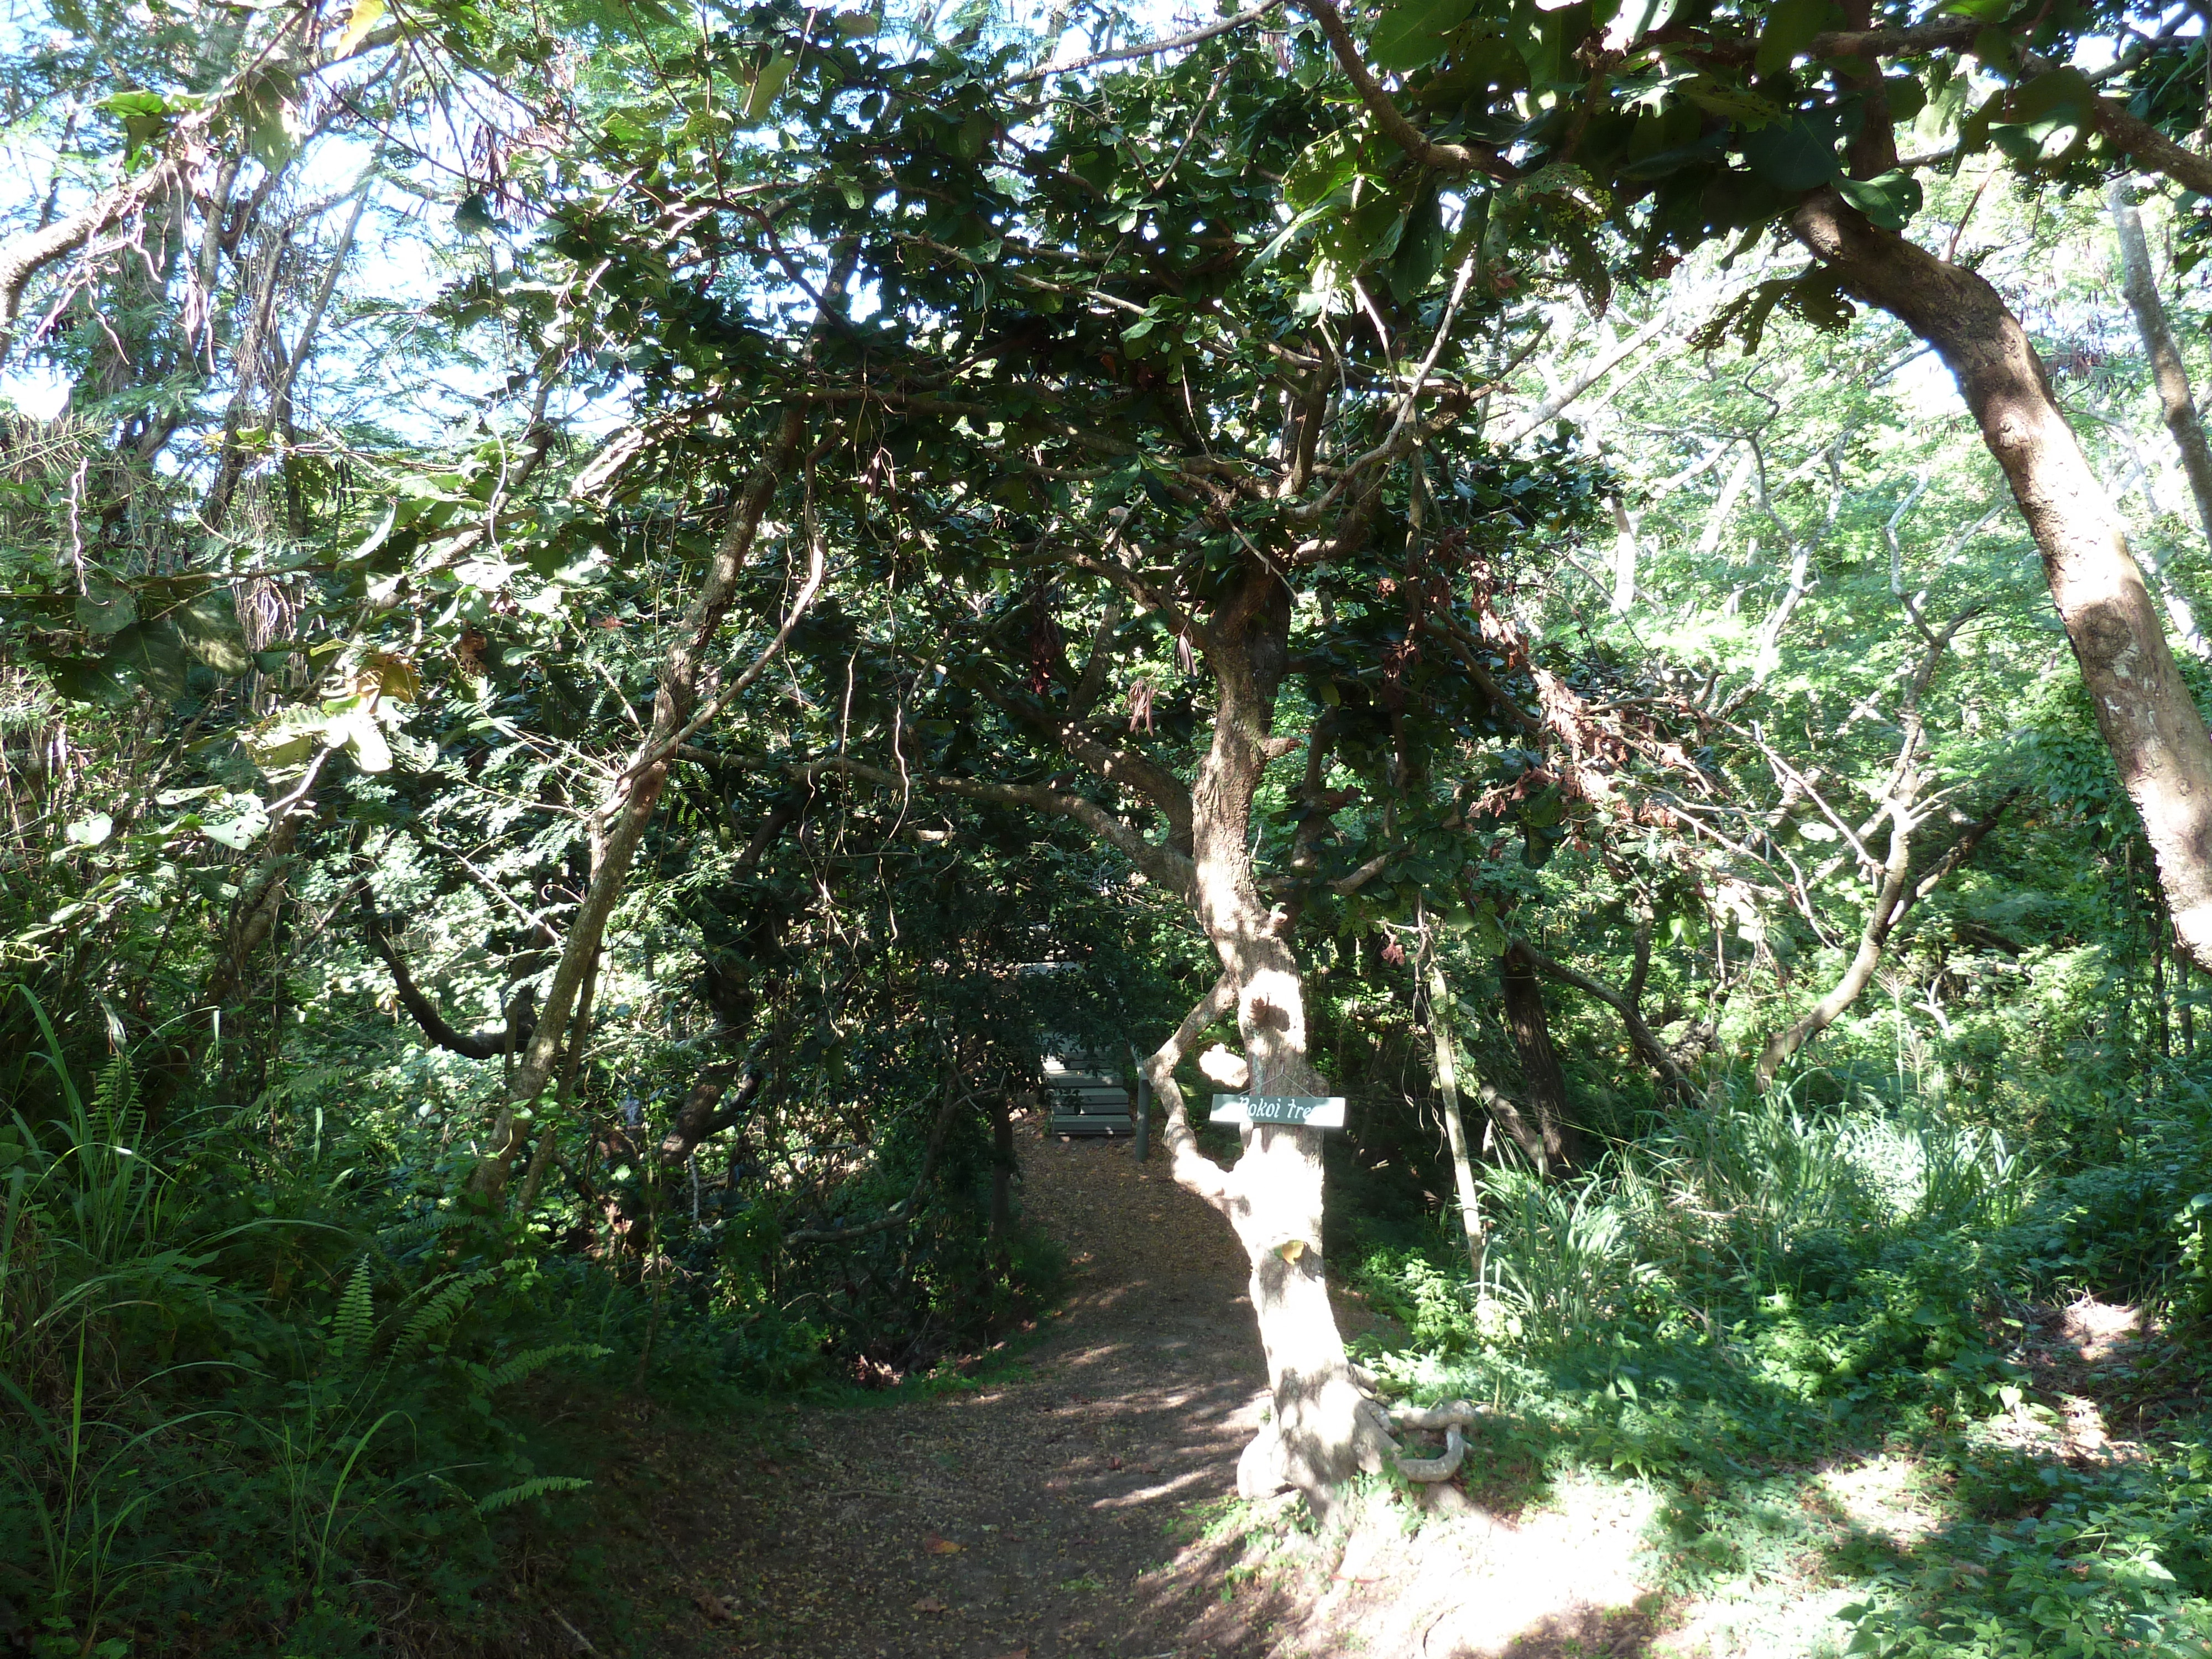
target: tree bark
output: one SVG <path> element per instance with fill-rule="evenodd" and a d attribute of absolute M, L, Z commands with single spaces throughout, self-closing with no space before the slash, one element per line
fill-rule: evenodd
<path fill-rule="evenodd" d="M 434 1045 L 467 1058 L 482 1060 L 498 1059 L 530 1042 L 531 1032 L 528 989 L 520 992 L 507 1003 L 504 1026 L 464 1033 L 447 1021 L 434 1000 L 422 990 L 385 929 L 367 880 L 360 887 L 364 937 L 391 972 L 398 1001 Z"/>
<path fill-rule="evenodd" d="M 2108 196 L 2121 265 L 2122 290 L 2136 319 L 2164 421 L 2174 441 L 2208 539 L 2212 546 L 2212 452 L 2193 402 L 2185 368 L 2168 325 L 2145 234 L 2136 204 L 2134 180 L 2124 179 L 2114 181 Z"/>
<path fill-rule="evenodd" d="M 1243 1131 L 1243 1152 L 1232 1170 L 1224 1170 L 1198 1152 L 1172 1072 L 1182 1044 L 1233 1007 L 1254 1093 L 1319 1094 L 1328 1086 L 1310 1060 L 1299 969 L 1285 936 L 1288 913 L 1275 913 L 1259 894 L 1251 865 L 1251 802 L 1270 757 L 1273 705 L 1286 660 L 1291 606 L 1280 577 L 1256 560 L 1207 629 L 1206 654 L 1219 696 L 1211 744 L 1193 787 L 1193 893 L 1199 918 L 1223 966 L 1222 980 L 1147 1066 L 1156 1095 L 1170 1107 L 1165 1131 L 1176 1180 L 1223 1211 L 1249 1255 L 1250 1295 L 1267 1361 L 1273 1409 L 1271 1420 L 1239 1462 L 1239 1490 L 1249 1497 L 1295 1486 L 1319 1513 L 1331 1509 L 1336 1490 L 1360 1470 L 1378 1471 L 1395 1449 L 1382 1420 L 1354 1378 L 1328 1297 L 1322 1251 L 1323 1187 L 1320 1130 L 1258 1124 Z"/>
<path fill-rule="evenodd" d="M 1612 561 L 1610 607 L 1616 615 L 1625 615 L 1632 608 L 1637 591 L 1639 541 L 1638 527 L 1624 501 L 1617 495 L 1608 501 L 1615 527 L 1615 540 Z"/>
<path fill-rule="evenodd" d="M 1874 905 L 1869 911 L 1851 963 L 1841 979 L 1805 1016 L 1771 1038 L 1762 1051 L 1755 1073 L 1756 1085 L 1764 1091 L 1781 1066 L 1845 1012 L 1871 978 L 1887 940 L 1917 903 L 1973 854 L 2021 792 L 2014 789 L 1966 830 L 1918 880 L 1908 884 L 1900 871 L 1900 841 L 1909 839 L 1910 830 L 1899 835 L 1898 817 L 1892 817 L 1893 835 Z M 1912 823 L 1908 807 L 1903 823 Z"/>
<path fill-rule="evenodd" d="M 2124 524 L 2079 447 L 2025 332 L 1987 281 L 1872 224 L 1831 188 L 1813 192 L 1792 211 L 1789 225 L 1800 241 L 1837 273 L 1844 291 L 1896 317 L 1943 357 L 2007 479 L 2042 556 L 2047 580 L 2123 784 L 2142 820 L 2178 932 L 2197 963 L 2212 968 L 2212 737 L 2183 683 L 2142 573 L 2128 548 Z"/>
<path fill-rule="evenodd" d="M 1696 1100 L 1698 1091 L 1678 1060 L 1644 1018 L 1637 1000 L 1551 957 L 1524 940 L 1514 940 L 1510 948 L 1527 966 L 1605 1003 L 1619 1015 L 1634 1051 L 1656 1073 L 1667 1088 L 1685 1102 Z"/>
<path fill-rule="evenodd" d="M 1550 1036 L 1541 984 L 1534 965 L 1526 951 L 1515 945 L 1504 951 L 1498 963 L 1504 1009 L 1514 1039 L 1541 1146 L 1542 1161 L 1547 1172 L 1573 1168 L 1582 1162 L 1581 1138 L 1570 1121 L 1564 1073 Z"/>
<path fill-rule="evenodd" d="M 1904 915 L 1913 820 L 1908 802 L 1892 812 L 1889 843 L 1876 896 L 1867 914 L 1853 957 L 1838 981 L 1805 1014 L 1771 1037 L 1762 1049 L 1755 1070 L 1755 1085 L 1762 1092 L 1771 1085 L 1780 1066 L 1801 1051 L 1808 1041 L 1832 1025 L 1863 991 L 1879 965 L 1887 940 Z"/>
<path fill-rule="evenodd" d="M 599 963 L 596 957 L 588 969 L 579 997 L 577 1012 L 556 1088 L 554 1109 L 548 1120 L 538 1126 L 537 1137 L 516 1202 L 517 1213 L 527 1218 L 554 1158 L 560 1124 L 574 1101 L 577 1081 L 592 1031 Z"/>

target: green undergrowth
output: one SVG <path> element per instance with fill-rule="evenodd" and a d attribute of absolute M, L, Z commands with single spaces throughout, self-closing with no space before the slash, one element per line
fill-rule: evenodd
<path fill-rule="evenodd" d="M 820 1328 L 732 1306 L 732 1273 L 686 1273 L 677 1258 L 600 1257 L 547 1249 L 542 1231 L 447 1200 L 451 1171 L 415 1169 L 319 1115 L 312 1145 L 291 1145 L 239 1111 L 149 1111 L 124 1060 L 82 1085 L 52 1041 L 25 1064 L 46 1081 L 50 1116 L 19 1113 L 0 1128 L 0 1654 L 101 1659 L 133 1656 L 499 1655 L 574 1649 L 563 1621 L 620 1647 L 641 1616 L 605 1563 L 604 1511 L 640 1408 L 712 1424 L 729 1444 L 772 1429 L 781 1401 L 856 1392 Z M 1053 1273 L 1050 1247 L 1018 1233 L 988 1285 L 969 1263 L 963 1302 L 1015 1328 Z M 971 1386 L 950 1358 L 913 1376 L 910 1389 Z M 975 1379 L 1018 1362 L 1018 1342 L 984 1354 Z"/>
<path fill-rule="evenodd" d="M 1492 1407 L 1471 1436 L 1468 1485 L 1481 1499 L 1508 1508 L 1542 1500 L 1569 1470 L 1649 1483 L 1662 1498 L 1651 1569 L 1722 1650 L 1973 1656 L 2212 1653 L 2212 1462 L 2196 1411 L 2202 1320 L 2203 1223 L 2212 1169 L 2201 1101 L 2145 1125 L 2110 1163 L 2068 1169 L 1986 1131 L 1879 1103 L 1801 1111 L 1783 1095 L 1683 1113 L 1579 1182 L 1547 1183 L 1511 1168 L 1484 1172 L 1488 1250 L 1480 1279 L 1451 1243 L 1370 1248 L 1357 1277 L 1410 1339 L 1369 1361 L 1395 1389 L 1425 1400 L 1468 1396 Z M 2031 1345 L 2039 1310 L 2083 1293 L 2146 1304 L 2170 1334 L 2141 1428 L 2139 1456 L 2067 1461 L 2055 1401 L 2039 1391 Z M 1912 1488 L 1870 1504 L 1857 1487 L 1894 1476 Z"/>

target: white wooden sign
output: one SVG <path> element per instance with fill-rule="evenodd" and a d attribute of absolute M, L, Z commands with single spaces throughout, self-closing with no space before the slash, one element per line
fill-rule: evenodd
<path fill-rule="evenodd" d="M 1319 1129 L 1340 1129 L 1346 1126 L 1346 1098 L 1338 1097 L 1260 1096 L 1215 1094 L 1209 1121 L 1215 1123 L 1285 1125 Z"/>

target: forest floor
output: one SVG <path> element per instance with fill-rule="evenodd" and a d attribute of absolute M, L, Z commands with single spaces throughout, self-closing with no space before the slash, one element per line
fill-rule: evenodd
<path fill-rule="evenodd" d="M 1261 1419 L 1265 1380 L 1240 1250 L 1224 1220 L 1121 1143 L 1060 1141 L 1029 1127 L 1021 1146 L 1027 1216 L 1067 1249 L 1073 1270 L 1066 1303 L 1018 1348 L 959 1374 L 843 1404 L 787 1404 L 727 1425 L 633 1405 L 599 1444 L 607 1571 L 643 1616 L 624 1642 L 593 1648 L 558 1609 L 546 1609 L 582 1653 L 699 1659 L 1743 1659 L 1835 1652 L 1850 1634 L 1837 1616 L 1877 1577 L 1952 1571 L 1943 1537 L 1960 1506 L 1933 1448 L 1889 1437 L 1815 1465 L 1772 1468 L 1727 1545 L 1743 1557 L 1734 1569 L 1682 1575 L 1669 1553 L 1662 1483 L 1554 1469 L 1542 1480 L 1474 1452 L 1458 1483 L 1411 1491 L 1373 1480 L 1353 1495 L 1350 1522 L 1318 1533 L 1292 1499 L 1249 1505 L 1233 1497 L 1237 1457 Z M 2030 1310 L 2017 1354 L 2038 1402 L 1960 1433 L 2055 1466 L 2091 1470 L 2142 1457 L 2144 1447 L 2118 1431 L 2203 1402 L 2167 1400 L 2179 1349 L 2130 1309 L 2088 1301 Z M 1379 1322 L 1348 1294 L 1338 1311 L 1348 1335 Z"/>
<path fill-rule="evenodd" d="M 856 1406 L 790 1407 L 738 1455 L 726 1439 L 654 1416 L 624 1431 L 627 1467 L 661 1584 L 633 1586 L 655 1614 L 647 1650 L 674 1659 L 770 1655 L 775 1659 L 1262 1659 L 1354 1653 L 1432 1659 L 1644 1653 L 1656 1632 L 1638 1564 L 1652 1502 L 1630 1488 L 1594 1483 L 1555 1488 L 1543 1508 L 1507 1519 L 1454 1488 L 1432 1491 L 1422 1513 L 1380 1489 L 1366 1496 L 1350 1529 L 1316 1537 L 1290 1507 L 1241 1505 L 1234 1498 L 1236 1458 L 1261 1419 L 1266 1381 L 1238 1247 L 1224 1220 L 1121 1143 L 1061 1141 L 1030 1130 L 1022 1148 L 1026 1214 L 1067 1249 L 1074 1271 L 1069 1298 L 1027 1351 L 959 1387 Z M 1376 1322 L 1348 1296 L 1339 1310 L 1348 1334 Z"/>

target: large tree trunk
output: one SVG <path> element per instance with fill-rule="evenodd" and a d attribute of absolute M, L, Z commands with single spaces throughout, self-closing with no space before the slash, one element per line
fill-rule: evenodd
<path fill-rule="evenodd" d="M 2212 543 L 2212 450 L 2196 410 L 2184 362 L 2168 325 L 2148 244 L 2135 203 L 2136 181 L 2125 178 L 2113 182 L 2109 198 L 2119 253 L 2123 291 L 2136 321 L 2165 422 L 2177 447 L 2209 543 Z"/>
<path fill-rule="evenodd" d="M 1290 617 L 1287 591 L 1278 576 L 1255 562 L 1238 592 L 1208 628 L 1207 657 L 1220 697 L 1211 745 L 1194 787 L 1194 903 L 1224 969 L 1216 991 L 1146 1066 L 1157 1097 L 1170 1108 L 1164 1131 L 1177 1180 L 1218 1207 L 1231 1222 L 1251 1263 L 1250 1295 L 1266 1355 L 1273 1417 L 1240 1462 L 1239 1491 L 1252 1497 L 1292 1485 L 1320 1511 L 1329 1508 L 1334 1491 L 1361 1469 L 1376 1470 L 1395 1449 L 1382 1418 L 1355 1382 L 1328 1297 L 1322 1253 L 1323 1185 L 1320 1130 L 1261 1125 L 1244 1130 L 1243 1156 L 1226 1171 L 1198 1152 L 1172 1072 L 1183 1046 L 1221 1013 L 1234 1008 L 1253 1093 L 1320 1094 L 1328 1086 L 1310 1062 L 1300 973 L 1279 916 L 1258 893 L 1251 866 L 1251 804 L 1274 746 L 1269 740 L 1273 704 L 1285 662 Z"/>
<path fill-rule="evenodd" d="M 1498 961 L 1503 1006 L 1521 1063 L 1523 1078 L 1541 1140 L 1542 1160 L 1547 1172 L 1574 1167 L 1583 1160 L 1580 1136 L 1570 1121 L 1564 1073 L 1549 1034 L 1547 1014 L 1537 969 L 1525 951 L 1510 945 Z"/>
<path fill-rule="evenodd" d="M 2023 330 L 1987 281 L 1872 224 L 1832 189 L 1821 189 L 1798 204 L 1789 222 L 1798 240 L 1835 271 L 1844 291 L 1895 316 L 1945 360 L 2007 479 L 2042 556 L 2048 582 L 2124 786 L 2142 819 L 2179 934 L 2198 964 L 2212 968 L 2212 738 L 2182 681 L 2141 571 L 2129 550 L 2123 522 L 2081 452 Z"/>

